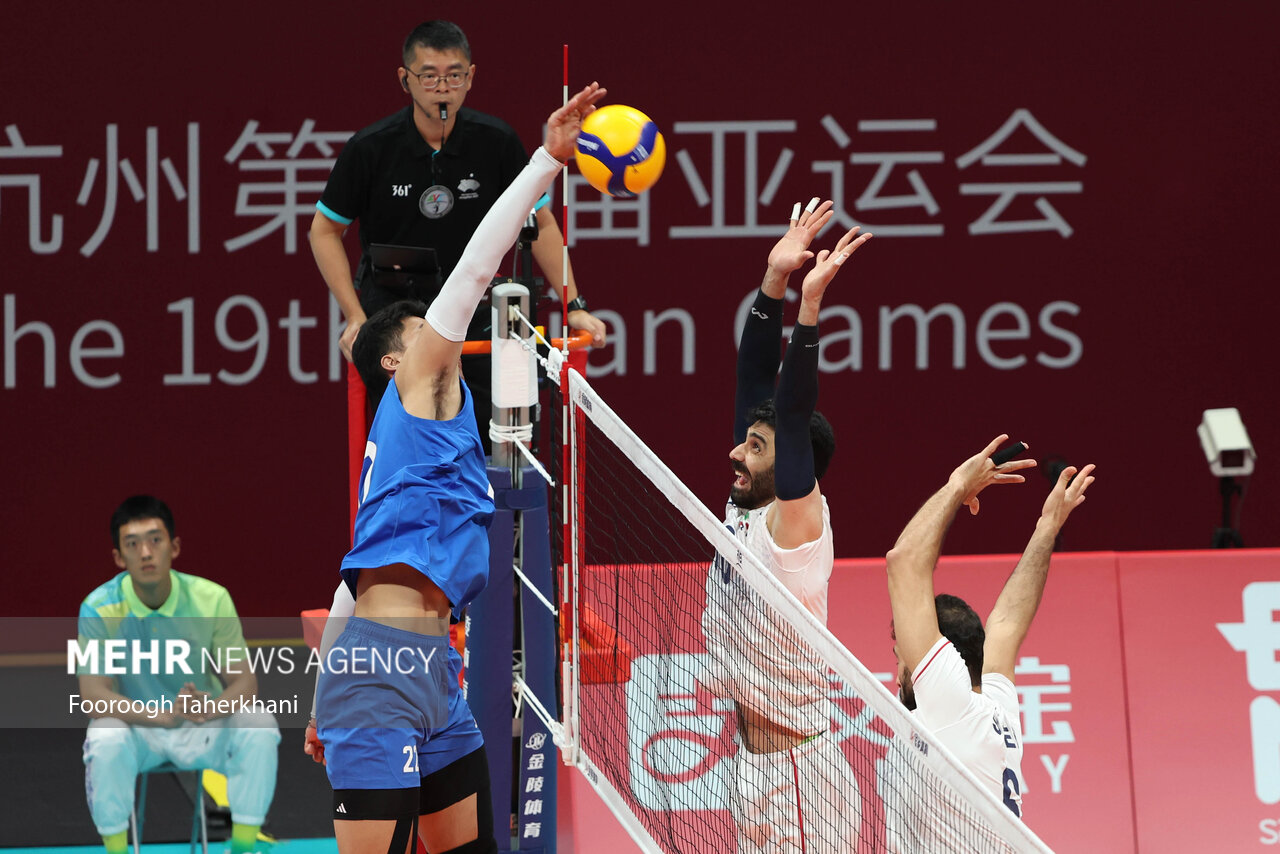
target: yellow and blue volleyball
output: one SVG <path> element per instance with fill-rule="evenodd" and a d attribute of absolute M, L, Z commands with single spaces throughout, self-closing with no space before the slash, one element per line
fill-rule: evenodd
<path fill-rule="evenodd" d="M 665 164 L 665 142 L 655 123 L 643 112 L 628 106 L 613 104 L 598 108 L 585 119 L 577 143 L 575 158 L 579 171 L 594 188 L 613 197 L 629 198 L 647 190 L 658 180 Z"/>

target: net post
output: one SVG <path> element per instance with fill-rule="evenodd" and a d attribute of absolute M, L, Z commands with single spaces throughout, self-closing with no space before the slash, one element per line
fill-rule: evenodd
<path fill-rule="evenodd" d="M 468 606 L 464 693 L 485 742 L 493 804 L 493 831 L 501 850 L 511 850 L 511 797 L 513 782 L 513 756 L 519 754 L 512 739 L 513 720 L 511 700 L 512 685 L 511 668 L 515 638 L 514 574 L 516 514 L 506 499 L 511 488 L 509 471 L 492 465 L 486 470 L 494 491 L 494 516 L 488 532 L 489 550 L 489 578 L 486 586 Z"/>
<path fill-rule="evenodd" d="M 525 467 L 525 488 L 508 496 L 508 502 L 519 501 L 518 519 L 519 565 L 528 581 L 517 588 L 517 625 L 521 631 L 517 644 L 524 651 L 521 658 L 522 676 L 530 695 L 541 702 L 554 698 L 556 674 L 556 617 L 539 599 L 554 597 L 549 524 L 549 495 L 545 481 L 530 467 Z M 557 840 L 555 817 L 558 805 L 556 746 L 555 731 L 533 710 L 527 697 L 521 708 L 519 723 L 518 770 L 515 774 L 518 844 L 512 844 L 513 851 L 555 852 Z"/>

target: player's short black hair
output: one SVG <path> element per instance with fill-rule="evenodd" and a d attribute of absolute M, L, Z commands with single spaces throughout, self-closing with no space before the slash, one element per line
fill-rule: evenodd
<path fill-rule="evenodd" d="M 120 548 L 119 530 L 125 525 L 132 522 L 150 519 L 158 519 L 162 521 L 171 539 L 175 536 L 175 527 L 173 515 L 169 507 L 161 500 L 150 495 L 135 495 L 124 500 L 111 515 L 110 530 L 113 546 L 118 549 Z"/>
<path fill-rule="evenodd" d="M 980 616 L 963 600 L 951 594 L 938 594 L 935 598 L 937 617 L 940 632 L 959 652 L 969 672 L 972 686 L 978 687 L 981 683 L 984 655 L 985 632 Z"/>
<path fill-rule="evenodd" d="M 429 306 L 419 300 L 400 300 L 384 307 L 369 317 L 359 330 L 352 348 L 352 361 L 365 385 L 371 399 L 379 400 L 389 381 L 389 374 L 382 368 L 381 360 L 384 355 L 400 350 L 403 346 L 401 336 L 404 320 L 413 317 L 424 317 Z"/>
<path fill-rule="evenodd" d="M 810 417 L 810 437 L 813 453 L 815 479 L 820 480 L 826 472 L 835 449 L 834 431 L 830 423 L 820 412 L 815 410 Z M 777 415 L 773 399 L 768 399 L 752 408 L 747 417 L 747 424 L 763 423 L 776 430 Z"/>
<path fill-rule="evenodd" d="M 408 68 L 418 47 L 439 51 L 458 50 L 463 54 L 469 65 L 471 61 L 471 53 L 468 41 L 462 29 L 452 22 L 443 20 L 433 20 L 419 24 L 406 38 L 403 46 L 402 57 L 404 66 Z"/>

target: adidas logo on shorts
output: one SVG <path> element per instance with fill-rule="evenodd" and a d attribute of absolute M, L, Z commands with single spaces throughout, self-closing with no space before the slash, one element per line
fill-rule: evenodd
<path fill-rule="evenodd" d="M 335 808 L 335 812 L 341 814 L 346 814 L 347 812 L 343 803 L 341 803 Z"/>

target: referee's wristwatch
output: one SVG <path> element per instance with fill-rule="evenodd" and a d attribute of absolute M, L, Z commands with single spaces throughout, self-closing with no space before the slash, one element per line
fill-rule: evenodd
<path fill-rule="evenodd" d="M 587 303 L 584 297 L 579 295 L 565 305 L 566 315 L 577 310 L 587 310 Z"/>

